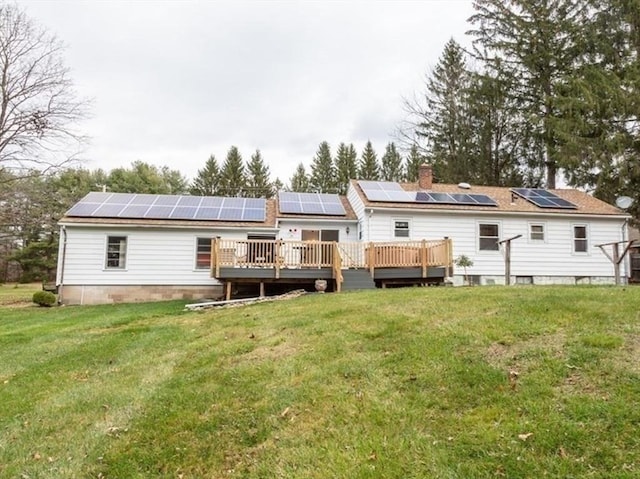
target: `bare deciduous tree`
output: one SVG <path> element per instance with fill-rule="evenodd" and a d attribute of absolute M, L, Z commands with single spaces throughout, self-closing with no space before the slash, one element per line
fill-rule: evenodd
<path fill-rule="evenodd" d="M 86 116 L 88 101 L 77 98 L 68 70 L 62 60 L 63 45 L 56 37 L 34 23 L 17 5 L 0 5 L 0 168 L 24 170 L 35 168 L 43 170 L 63 165 L 71 159 L 84 139 L 74 129 L 76 122 Z"/>

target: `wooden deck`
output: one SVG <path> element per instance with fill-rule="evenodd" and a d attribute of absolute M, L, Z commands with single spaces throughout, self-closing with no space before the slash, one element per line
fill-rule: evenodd
<path fill-rule="evenodd" d="M 451 239 L 431 240 L 375 243 L 349 242 L 243 240 L 213 239 L 211 249 L 211 276 L 227 283 L 227 298 L 230 298 L 231 282 L 249 282 L 260 283 L 262 295 L 265 282 L 282 282 L 311 281 L 318 279 L 333 280 L 334 291 L 341 291 L 344 279 L 342 272 L 348 269 L 367 270 L 374 280 L 394 282 L 420 282 L 449 275 L 453 264 Z"/>

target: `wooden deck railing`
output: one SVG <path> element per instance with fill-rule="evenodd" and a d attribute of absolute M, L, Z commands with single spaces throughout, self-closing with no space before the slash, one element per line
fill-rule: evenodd
<path fill-rule="evenodd" d="M 422 276 L 426 277 L 428 267 L 451 267 L 453 262 L 451 240 L 446 238 L 439 240 L 430 240 L 399 242 L 340 242 L 265 240 L 244 240 L 212 239 L 211 263 L 212 275 L 219 278 L 221 268 L 275 268 L 275 278 L 280 278 L 280 270 L 284 268 L 332 268 L 334 277 L 340 285 L 342 278 L 341 270 L 350 268 L 367 269 L 373 274 L 376 268 L 422 268 Z"/>

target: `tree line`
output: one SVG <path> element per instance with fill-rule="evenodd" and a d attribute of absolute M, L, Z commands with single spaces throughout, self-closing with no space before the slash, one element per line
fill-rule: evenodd
<path fill-rule="evenodd" d="M 434 175 L 438 181 L 451 183 L 466 181 L 478 184 L 506 186 L 556 187 L 558 182 L 590 191 L 610 204 L 621 194 L 636 199 L 630 213 L 638 220 L 640 213 L 640 2 L 624 0 L 509 0 L 476 0 L 468 31 L 471 47 L 466 49 L 453 39 L 446 44 L 438 62 L 425 78 L 424 91 L 404 102 L 409 118 L 399 131 L 404 144 L 416 144 L 434 168 Z"/>

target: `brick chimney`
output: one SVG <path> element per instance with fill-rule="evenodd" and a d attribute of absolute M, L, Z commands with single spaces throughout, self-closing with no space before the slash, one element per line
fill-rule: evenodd
<path fill-rule="evenodd" d="M 423 190 L 428 190 L 432 188 L 433 178 L 433 174 L 432 165 L 423 164 L 419 166 L 418 183 L 419 188 Z"/>

